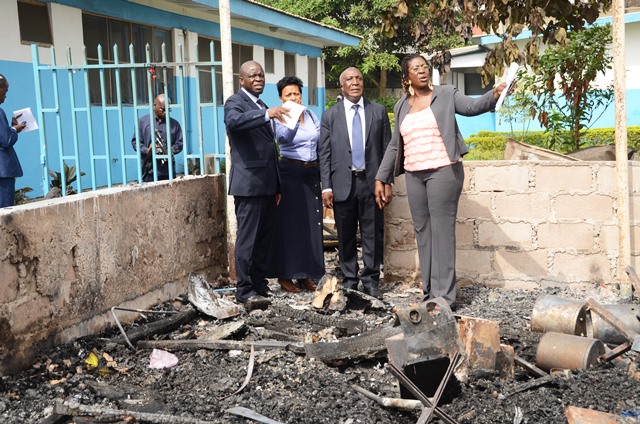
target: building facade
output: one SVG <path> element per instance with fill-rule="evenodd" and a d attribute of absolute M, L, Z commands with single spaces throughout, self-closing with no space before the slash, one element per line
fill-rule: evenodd
<path fill-rule="evenodd" d="M 48 170 L 60 171 L 63 165 L 76 166 L 81 188 L 110 186 L 135 180 L 139 164 L 131 143 L 137 118 L 151 112 L 150 99 L 160 92 L 166 92 L 174 108 L 168 113 L 180 121 L 185 137 L 185 151 L 176 158 L 176 174 L 188 172 L 189 161 L 184 156 L 224 155 L 225 132 L 222 124 L 222 77 L 220 57 L 220 33 L 218 1 L 208 0 L 2 0 L 6 24 L 0 28 L 0 71 L 10 82 L 10 91 L 3 107 L 8 114 L 30 106 L 40 126 L 39 130 L 21 134 L 16 147 L 25 175 L 17 180 L 17 188 L 32 187 L 31 197 L 39 197 L 47 192 L 50 181 Z M 230 0 L 234 85 L 237 90 L 239 65 L 247 60 L 256 60 L 265 67 L 266 85 L 262 98 L 269 105 L 279 104 L 275 83 L 285 75 L 296 75 L 304 81 L 303 100 L 319 116 L 324 108 L 325 94 L 322 48 L 329 46 L 357 45 L 360 40 L 356 36 L 246 0 Z M 213 66 L 198 67 L 192 64 L 204 62 L 217 63 Z M 34 61 L 40 62 L 41 71 L 35 70 Z M 66 69 L 54 69 L 53 62 Z M 124 65 L 121 75 L 115 69 Z M 210 114 L 203 114 L 208 104 Z"/>

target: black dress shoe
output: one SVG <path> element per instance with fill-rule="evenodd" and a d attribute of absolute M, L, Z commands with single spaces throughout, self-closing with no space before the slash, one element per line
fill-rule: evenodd
<path fill-rule="evenodd" d="M 382 300 L 383 297 L 381 292 L 376 288 L 372 288 L 366 289 L 366 287 L 363 291 L 364 293 L 377 299 Z"/>
<path fill-rule="evenodd" d="M 274 292 L 273 292 L 267 287 L 266 289 L 259 291 L 257 291 L 258 295 L 262 296 L 266 298 L 274 297 L 275 296 Z"/>
<path fill-rule="evenodd" d="M 249 296 L 244 298 L 236 297 L 236 301 L 239 303 L 245 304 L 249 302 L 252 302 L 268 300 L 267 298 L 261 295 L 257 294 L 253 294 Z"/>
<path fill-rule="evenodd" d="M 267 298 L 260 295 L 254 295 L 250 297 L 244 302 L 243 302 L 245 309 L 248 312 L 259 309 L 264 310 L 268 308 L 271 304 L 271 300 Z"/>

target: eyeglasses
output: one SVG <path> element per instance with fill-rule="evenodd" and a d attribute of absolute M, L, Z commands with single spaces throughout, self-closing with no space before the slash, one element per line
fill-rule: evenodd
<path fill-rule="evenodd" d="M 412 68 L 411 69 L 412 72 L 417 73 L 419 73 L 421 69 L 422 70 L 428 71 L 429 70 L 429 66 L 426 64 L 422 64 L 424 65 L 419 65 Z"/>

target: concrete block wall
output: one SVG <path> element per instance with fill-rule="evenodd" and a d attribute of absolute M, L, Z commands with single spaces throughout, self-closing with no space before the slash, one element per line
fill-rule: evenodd
<path fill-rule="evenodd" d="M 563 162 L 505 161 L 485 162 L 465 161 L 465 182 L 459 206 L 456 229 L 457 247 L 457 276 L 480 284 L 511 289 L 553 286 L 611 286 L 617 284 L 618 246 L 616 175 L 615 162 Z M 404 177 L 400 177 L 394 186 L 394 199 L 385 212 L 385 283 L 421 283 L 413 228 L 406 196 Z M 632 255 L 631 266 L 637 267 L 640 255 L 640 165 L 630 161 L 630 235 Z"/>
<path fill-rule="evenodd" d="M 116 306 L 143 309 L 185 293 L 189 272 L 200 272 L 210 277 L 227 269 L 226 218 L 224 176 L 182 177 L 177 180 L 107 189 L 0 210 L 0 354 L 0 374 L 12 373 L 28 363 L 37 349 L 61 343 L 99 331 L 114 324 L 109 308 Z M 125 321 L 134 315 L 120 317 Z"/>

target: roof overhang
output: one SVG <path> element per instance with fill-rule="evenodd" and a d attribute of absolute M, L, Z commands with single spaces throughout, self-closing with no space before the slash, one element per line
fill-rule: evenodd
<path fill-rule="evenodd" d="M 252 0 L 230 0 L 230 16 L 232 28 L 240 29 L 262 34 L 276 38 L 302 43 L 320 48 L 336 46 L 357 46 L 360 40 L 359 36 L 304 18 L 266 6 Z M 203 20 L 219 23 L 219 0 L 127 0 L 132 2 Z"/>
<path fill-rule="evenodd" d="M 477 68 L 484 65 L 488 49 L 482 46 L 476 45 L 451 49 L 450 52 L 452 57 L 451 60 L 451 69 L 469 68 Z"/>

